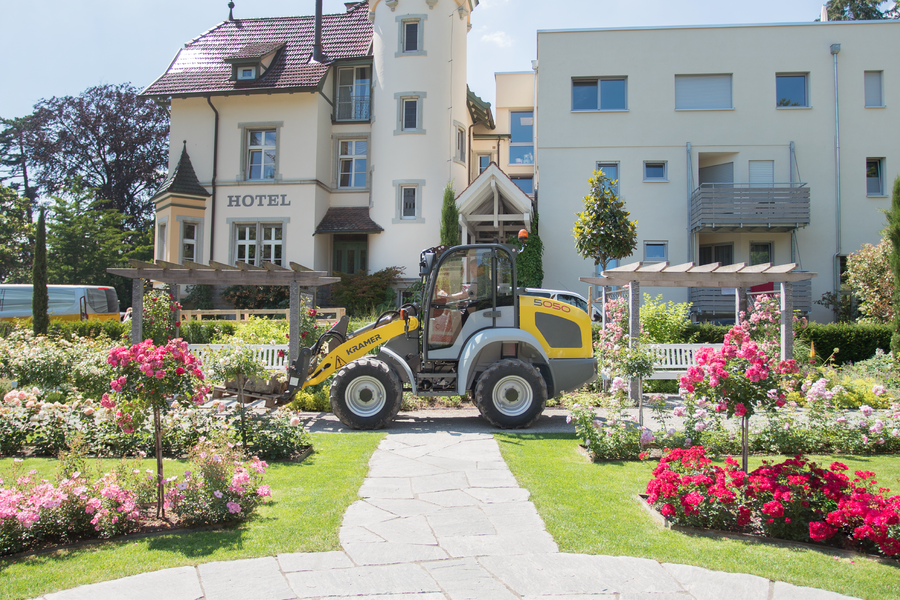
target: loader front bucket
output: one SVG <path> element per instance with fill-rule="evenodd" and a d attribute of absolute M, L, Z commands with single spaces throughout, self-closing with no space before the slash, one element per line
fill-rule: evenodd
<path fill-rule="evenodd" d="M 308 377 L 309 371 L 309 365 L 312 354 L 311 348 L 305 347 L 299 350 L 299 354 L 297 358 L 290 367 L 288 371 L 288 387 L 281 397 L 278 403 L 285 403 L 289 402 L 292 395 L 301 387 Z"/>

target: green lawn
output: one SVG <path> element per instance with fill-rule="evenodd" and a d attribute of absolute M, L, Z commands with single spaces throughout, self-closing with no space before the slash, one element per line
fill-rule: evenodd
<path fill-rule="evenodd" d="M 125 541 L 110 541 L 13 560 L 0 561 L 0 598 L 11 600 L 27 598 L 77 586 L 167 568 L 216 561 L 274 555 L 278 553 L 327 551 L 339 549 L 338 532 L 343 515 L 349 505 L 358 498 L 357 493 L 368 471 L 368 461 L 384 434 L 385 433 L 317 434 L 312 435 L 315 452 L 301 463 L 272 463 L 266 474 L 266 482 L 271 486 L 272 496 L 253 519 L 237 527 L 219 530 L 175 533 Z M 56 466 L 53 459 L 28 459 L 23 465 L 27 469 L 36 468 L 44 476 L 51 477 Z M 179 461 L 169 461 L 166 466 L 167 475 L 175 474 L 183 468 Z M 9 469 L 11 458 L 0 461 L 0 472 Z"/>
<path fill-rule="evenodd" d="M 886 565 L 864 558 L 835 560 L 835 553 L 689 535 L 666 529 L 654 521 L 633 497 L 644 491 L 656 461 L 593 463 L 578 451 L 578 441 L 570 434 L 496 434 L 502 454 L 520 484 L 531 492 L 531 498 L 562 552 L 634 556 L 669 562 L 694 565 L 714 570 L 752 574 L 775 580 L 824 589 L 871 600 L 896 600 L 900 589 L 900 566 Z M 884 487 L 900 490 L 900 461 L 897 456 L 863 457 L 813 457 L 819 464 L 826 465 L 837 459 L 853 469 L 874 471 Z M 751 468 L 758 466 L 761 459 L 751 457 Z"/>

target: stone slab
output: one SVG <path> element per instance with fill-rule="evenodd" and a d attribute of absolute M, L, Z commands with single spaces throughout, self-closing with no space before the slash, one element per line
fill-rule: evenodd
<path fill-rule="evenodd" d="M 461 507 L 445 508 L 426 517 L 428 522 L 437 538 L 465 536 L 474 536 L 497 535 L 496 531 L 488 518 L 480 508 L 474 507 Z"/>
<path fill-rule="evenodd" d="M 479 504 L 478 500 L 462 490 L 449 490 L 447 491 L 421 493 L 416 496 L 421 500 L 426 501 L 442 507 L 473 506 Z"/>
<path fill-rule="evenodd" d="M 461 472 L 445 472 L 441 474 L 411 478 L 411 485 L 413 493 L 417 495 L 426 493 L 453 490 L 463 490 L 469 487 L 465 474 Z"/>
<path fill-rule="evenodd" d="M 401 517 L 405 517 L 429 514 L 438 511 L 441 507 L 433 503 L 420 500 L 410 499 L 398 499 L 368 498 L 367 502 L 376 507 Z"/>
<path fill-rule="evenodd" d="M 369 462 L 370 468 L 368 477 L 374 478 L 383 477 L 387 478 L 398 477 L 418 477 L 446 473 L 444 469 L 413 459 L 382 451 L 376 451 Z"/>
<path fill-rule="evenodd" d="M 479 562 L 495 576 L 504 581 L 513 591 L 522 595 L 569 595 L 600 593 L 676 593 L 684 591 L 678 583 L 657 561 L 628 557 L 594 556 L 574 554 L 537 554 L 506 556 L 490 555 L 479 558 Z"/>
<path fill-rule="evenodd" d="M 364 501 L 357 501 L 350 505 L 345 513 L 342 523 L 342 527 L 365 526 L 384 521 L 397 518 L 394 514 L 376 507 Z"/>
<path fill-rule="evenodd" d="M 411 481 L 407 478 L 366 478 L 357 494 L 364 498 L 412 499 L 414 498 L 411 486 Z"/>
<path fill-rule="evenodd" d="M 526 502 L 530 497 L 530 492 L 523 488 L 516 487 L 514 488 L 469 488 L 465 492 L 482 503 L 490 504 L 493 503 L 507 503 Z"/>
<path fill-rule="evenodd" d="M 354 526 L 352 527 L 342 527 L 339 531 L 339 540 L 343 548 L 346 544 L 355 543 L 370 543 L 385 542 L 384 538 L 377 535 L 366 528 L 361 526 Z"/>
<path fill-rule="evenodd" d="M 452 458 L 432 456 L 428 455 L 420 458 L 419 460 L 426 463 L 452 472 L 474 470 L 478 469 L 478 463 L 473 460 L 463 460 Z"/>
<path fill-rule="evenodd" d="M 291 572 L 350 568 L 354 566 L 347 555 L 344 552 L 336 551 L 330 552 L 296 553 L 288 553 L 278 554 L 276 557 L 282 571 L 286 573 Z"/>
<path fill-rule="evenodd" d="M 829 591 L 808 587 L 803 587 L 783 582 L 775 582 L 772 595 L 770 600 L 859 600 L 859 599 Z"/>
<path fill-rule="evenodd" d="M 509 470 L 466 470 L 467 479 L 471 487 L 478 488 L 519 488 L 518 483 Z"/>
<path fill-rule="evenodd" d="M 299 598 L 320 598 L 332 596 L 345 597 L 354 597 L 367 595 L 408 594 L 438 593 L 440 590 L 435 580 L 420 567 L 413 564 L 394 565 L 323 571 L 315 571 L 288 573 L 286 577 L 292 589 Z"/>
<path fill-rule="evenodd" d="M 368 529 L 388 542 L 428 545 L 437 545 L 437 541 L 425 516 L 419 515 L 410 517 L 398 517 L 391 520 L 369 525 Z"/>
<path fill-rule="evenodd" d="M 517 600 L 518 596 L 509 591 L 504 584 L 496 579 L 479 564 L 475 559 L 467 559 L 443 561 L 423 564 L 425 568 L 452 600 Z"/>
<path fill-rule="evenodd" d="M 203 598 L 203 593 L 195 567 L 178 567 L 123 578 L 115 580 L 87 585 L 55 593 L 44 595 L 45 600 L 121 600 L 125 598 L 132 600 L 159 600 L 163 597 L 167 600 L 198 600 Z"/>
<path fill-rule="evenodd" d="M 726 597 L 730 600 L 768 600 L 769 594 L 769 580 L 758 576 L 717 571 L 712 571 L 694 566 L 665 563 L 662 567 L 669 573 L 697 600 L 718 600 Z"/>
<path fill-rule="evenodd" d="M 550 535 L 545 532 L 529 532 L 513 534 L 472 536 L 439 537 L 439 541 L 442 548 L 453 558 L 490 556 L 507 558 L 510 556 L 537 553 L 554 553 L 559 552 L 556 544 Z"/>
<path fill-rule="evenodd" d="M 280 571 L 278 562 L 273 556 L 251 559 L 200 564 L 197 569 L 205 595 L 205 600 L 245 600 L 250 597 L 256 600 L 290 600 L 297 598 Z"/>
<path fill-rule="evenodd" d="M 481 439 L 474 439 L 470 441 L 465 441 L 448 448 L 436 451 L 431 453 L 432 456 L 474 461 L 485 460 L 495 461 L 502 460 L 497 443 L 492 437 L 488 436 Z"/>
<path fill-rule="evenodd" d="M 357 565 L 383 565 L 412 563 L 420 561 L 442 560 L 448 558 L 448 552 L 436 545 L 423 545 L 399 543 L 382 542 L 380 543 L 351 543 L 343 544 L 344 550 Z"/>

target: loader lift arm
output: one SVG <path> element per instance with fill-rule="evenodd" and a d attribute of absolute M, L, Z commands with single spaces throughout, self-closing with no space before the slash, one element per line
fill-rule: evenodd
<path fill-rule="evenodd" d="M 396 311 L 389 311 L 381 315 L 373 322 L 347 335 L 346 331 L 349 320 L 345 315 L 309 348 L 301 348 L 298 357 L 288 369 L 288 387 L 280 399 L 287 403 L 297 390 L 321 383 L 343 366 L 363 356 L 373 349 L 402 334 L 406 334 L 419 328 L 418 307 L 412 303 Z M 339 342 L 336 348 L 330 350 L 323 356 L 319 356 L 331 340 Z"/>

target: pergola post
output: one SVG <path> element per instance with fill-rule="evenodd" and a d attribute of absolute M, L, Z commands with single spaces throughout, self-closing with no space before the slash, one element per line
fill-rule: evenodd
<path fill-rule="evenodd" d="M 781 343 L 781 360 L 787 360 L 793 358 L 793 282 L 781 282 L 780 287 L 780 293 L 781 325 L 780 329 Z"/>
<path fill-rule="evenodd" d="M 295 281 L 291 281 L 289 285 L 289 352 L 289 360 L 291 364 L 296 360 L 299 354 L 300 340 L 300 323 L 302 318 L 300 312 L 301 307 L 300 288 L 299 283 Z"/>
<path fill-rule="evenodd" d="M 632 348 L 636 347 L 639 341 L 640 333 L 640 306 L 641 300 L 640 289 L 640 285 L 638 281 L 631 281 L 629 288 L 629 347 Z M 640 406 L 642 398 L 641 381 L 633 377 L 630 381 L 630 399 Z M 642 421 L 642 417 L 638 420 Z"/>
<path fill-rule="evenodd" d="M 142 308 L 143 294 L 143 279 L 136 278 L 132 280 L 132 317 L 131 322 L 132 326 L 131 333 L 131 340 L 133 345 L 139 344 L 143 341 L 142 336 L 142 330 L 143 312 Z"/>

